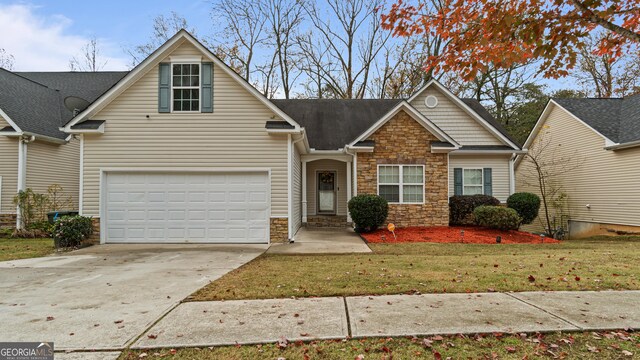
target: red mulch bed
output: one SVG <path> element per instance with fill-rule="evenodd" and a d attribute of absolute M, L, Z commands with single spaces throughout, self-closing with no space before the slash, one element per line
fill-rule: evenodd
<path fill-rule="evenodd" d="M 496 244 L 496 237 L 501 235 L 501 243 L 506 244 L 538 244 L 542 242 L 539 235 L 518 231 L 503 231 L 492 229 L 477 227 L 452 227 L 441 226 L 437 227 L 414 227 L 400 228 L 395 230 L 396 240 L 392 233 L 385 229 L 380 229 L 375 232 L 360 234 L 366 241 L 372 243 L 401 243 L 420 242 L 443 243 L 461 243 L 484 244 Z M 544 243 L 557 243 L 560 241 L 548 238 L 544 238 Z M 460 233 L 464 230 L 464 236 Z"/>

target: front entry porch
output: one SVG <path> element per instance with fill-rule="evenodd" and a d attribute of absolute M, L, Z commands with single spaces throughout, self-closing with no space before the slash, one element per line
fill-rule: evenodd
<path fill-rule="evenodd" d="M 302 222 L 308 228 L 347 228 L 351 223 L 347 204 L 352 195 L 353 180 L 352 175 L 352 155 L 335 155 L 315 156 L 311 155 L 302 157 Z"/>
<path fill-rule="evenodd" d="M 266 253 L 273 254 L 334 254 L 357 253 L 370 253 L 371 249 L 353 229 L 349 228 L 332 229 L 310 228 L 306 227 L 299 230 L 293 243 L 272 244 Z"/>

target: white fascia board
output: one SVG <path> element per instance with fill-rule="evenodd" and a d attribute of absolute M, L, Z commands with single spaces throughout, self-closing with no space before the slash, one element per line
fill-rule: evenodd
<path fill-rule="evenodd" d="M 478 114 L 459 98 L 443 85 L 435 79 L 432 79 L 407 100 L 410 104 L 414 100 L 428 88 L 435 85 L 443 94 L 457 105 L 478 122 L 493 135 L 509 146 L 513 147 L 515 149 L 519 149 L 519 147 Z"/>
<path fill-rule="evenodd" d="M 22 131 L 12 119 L 0 108 L 0 117 L 2 117 L 17 133 L 21 133 Z"/>
<path fill-rule="evenodd" d="M 516 154 L 523 155 L 528 152 L 525 150 L 459 150 L 457 151 L 452 151 L 450 155 L 462 155 L 460 156 L 469 155 L 493 155 L 500 154 L 507 155 Z"/>
<path fill-rule="evenodd" d="M 446 141 L 452 144 L 457 148 L 461 147 L 457 142 L 407 102 L 403 100 L 395 107 L 386 114 L 356 139 L 348 145 L 353 148 L 355 144 L 366 139 L 374 133 L 394 116 L 402 110 L 404 110 L 430 132 L 442 141 Z"/>
<path fill-rule="evenodd" d="M 615 143 L 604 147 L 605 150 L 620 150 L 640 146 L 640 139 L 636 141 L 621 143 L 617 144 Z"/>
<path fill-rule="evenodd" d="M 223 62 L 185 30 L 181 29 L 170 39 L 157 49 L 149 56 L 132 70 L 114 86 L 93 103 L 64 126 L 65 132 L 69 132 L 71 126 L 94 115 L 145 74 L 154 66 L 160 62 L 162 56 L 169 52 L 182 43 L 182 41 L 188 41 L 205 55 L 228 75 L 238 82 L 239 84 L 276 114 L 296 128 L 297 130 L 301 126 L 276 106 Z"/>

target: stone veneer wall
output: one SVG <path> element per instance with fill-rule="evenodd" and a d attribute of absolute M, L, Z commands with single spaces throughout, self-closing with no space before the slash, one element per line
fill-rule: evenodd
<path fill-rule="evenodd" d="M 273 243 L 283 243 L 288 241 L 288 218 L 270 218 L 270 241 Z"/>
<path fill-rule="evenodd" d="M 430 148 L 431 141 L 440 141 L 405 112 L 401 111 L 386 123 L 367 139 L 375 142 L 373 153 L 358 153 L 357 166 L 357 178 L 358 194 L 370 193 L 377 194 L 377 165 L 381 164 L 425 165 L 425 198 L 424 204 L 390 204 L 387 222 L 394 223 L 397 227 L 418 226 L 447 226 L 449 219 L 448 194 L 448 161 L 447 154 L 431 153 Z"/>

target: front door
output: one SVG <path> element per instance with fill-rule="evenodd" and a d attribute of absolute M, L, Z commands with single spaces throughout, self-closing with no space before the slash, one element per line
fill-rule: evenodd
<path fill-rule="evenodd" d="M 319 171 L 317 174 L 317 192 L 318 196 L 317 207 L 318 214 L 336 214 L 336 171 Z"/>

